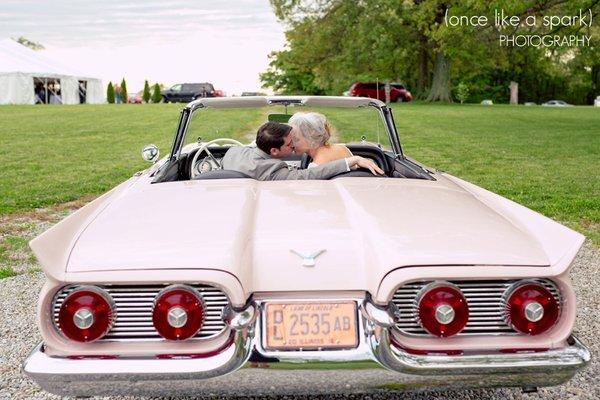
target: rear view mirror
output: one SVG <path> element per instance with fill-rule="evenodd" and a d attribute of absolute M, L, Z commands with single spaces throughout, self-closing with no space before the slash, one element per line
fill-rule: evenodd
<path fill-rule="evenodd" d="M 150 144 L 143 147 L 141 154 L 143 159 L 148 162 L 152 162 L 153 163 L 157 161 L 159 156 L 159 149 L 154 144 Z"/>

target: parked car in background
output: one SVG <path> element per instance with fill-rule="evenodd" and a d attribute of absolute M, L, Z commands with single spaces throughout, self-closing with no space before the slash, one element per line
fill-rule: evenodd
<path fill-rule="evenodd" d="M 367 97 L 381 100 L 385 100 L 386 96 L 385 91 L 385 83 L 377 83 L 369 82 L 365 83 L 361 82 L 355 82 L 350 88 L 348 92 L 348 96 L 359 97 Z M 402 84 L 394 83 L 390 83 L 390 100 L 393 102 L 407 102 L 412 100 L 412 95 Z"/>
<path fill-rule="evenodd" d="M 46 390 L 61 396 L 130 395 L 170 396 L 281 390 L 296 393 L 310 383 L 313 393 L 361 392 L 376 387 L 415 389 L 514 386 L 530 389 L 564 383 L 590 361 L 590 351 L 572 334 L 578 306 L 569 273 L 584 236 L 525 207 L 450 174 L 427 167 L 405 156 L 390 107 L 381 101 L 365 98 L 302 96 L 202 98 L 187 105 L 181 112 L 172 147 L 160 161 L 157 146 L 147 145 L 141 155 L 155 164 L 83 207 L 29 243 L 47 278 L 40 294 L 37 319 L 42 341 L 24 363 L 24 372 Z M 351 153 L 373 160 L 386 174 L 379 177 L 366 170 L 345 170 L 327 180 L 294 180 L 260 181 L 235 170 L 224 169 L 223 159 L 232 146 L 244 145 L 233 138 L 248 136 L 248 115 L 264 115 L 264 121 L 287 121 L 296 111 L 321 111 L 334 126 L 343 127 Z M 292 168 L 307 169 L 312 159 L 294 154 L 283 160 Z M 214 131 L 220 137 L 207 141 L 197 139 Z M 237 113 L 244 118 L 239 126 L 234 123 Z"/>
<path fill-rule="evenodd" d="M 177 84 L 166 90 L 160 91 L 164 102 L 188 102 L 199 98 L 212 97 L 223 97 L 223 91 L 217 91 L 211 83 L 206 82 L 204 83 L 189 83 Z"/>
<path fill-rule="evenodd" d="M 245 97 L 250 96 L 265 96 L 266 94 L 262 92 L 243 92 L 242 91 L 241 96 Z"/>
<path fill-rule="evenodd" d="M 127 104 L 128 103 L 141 104 L 142 102 L 142 96 L 139 94 L 136 93 L 132 94 L 128 94 Z"/>
<path fill-rule="evenodd" d="M 543 103 L 542 102 L 542 106 L 559 107 L 571 106 L 573 105 L 569 104 L 562 100 L 550 100 L 550 101 Z"/>

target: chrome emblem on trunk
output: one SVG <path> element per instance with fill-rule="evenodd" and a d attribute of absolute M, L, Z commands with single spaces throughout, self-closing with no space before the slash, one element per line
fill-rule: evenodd
<path fill-rule="evenodd" d="M 323 254 L 326 250 L 327 249 L 323 249 L 309 255 L 304 255 L 290 248 L 290 252 L 302 258 L 302 266 L 307 267 L 314 267 L 316 263 L 316 259 L 319 255 Z"/>

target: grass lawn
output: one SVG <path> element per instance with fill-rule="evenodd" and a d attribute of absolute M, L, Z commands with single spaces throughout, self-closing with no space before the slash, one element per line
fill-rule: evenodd
<path fill-rule="evenodd" d="M 438 168 L 514 200 L 576 229 L 590 237 L 596 245 L 600 245 L 600 109 L 589 107 L 560 108 L 463 105 L 435 105 L 414 103 L 393 105 L 397 125 L 406 154 L 431 167 Z M 0 106 L 0 215 L 21 212 L 48 205 L 67 202 L 86 196 L 101 194 L 148 165 L 139 157 L 143 144 L 155 143 L 164 155 L 169 151 L 182 104 L 161 104 L 156 105 L 8 106 Z M 236 139 L 247 141 L 244 136 L 264 118 L 264 114 L 248 113 L 232 113 L 228 128 L 203 134 L 204 140 L 227 135 L 236 125 L 241 127 Z"/>
<path fill-rule="evenodd" d="M 558 108 L 534 106 L 530 107 L 502 105 L 487 106 L 473 105 L 434 105 L 418 104 L 404 104 L 394 107 L 394 116 L 404 150 L 407 155 L 427 165 L 447 172 L 499 194 L 564 223 L 588 236 L 596 245 L 600 245 L 600 108 L 588 107 L 570 107 Z"/>
<path fill-rule="evenodd" d="M 141 149 L 145 144 L 154 143 L 159 147 L 162 156 L 169 153 L 182 105 L 173 104 L 127 105 L 39 106 L 0 106 L 0 207 L 0 215 L 74 200 L 90 194 L 95 195 L 103 193 L 129 177 L 134 173 L 149 166 L 141 157 Z M 261 115 L 247 112 L 231 115 L 227 125 L 243 126 L 256 120 Z M 204 140 L 219 137 L 222 132 L 216 130 L 205 135 Z M 241 136 L 236 138 L 245 141 Z"/>

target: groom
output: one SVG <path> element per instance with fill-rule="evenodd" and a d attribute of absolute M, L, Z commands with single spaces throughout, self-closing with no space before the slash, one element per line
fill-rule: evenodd
<path fill-rule="evenodd" d="M 240 146 L 229 148 L 222 161 L 223 169 L 238 171 L 258 180 L 290 180 L 313 179 L 326 179 L 359 167 L 370 169 L 375 174 L 383 174 L 382 170 L 372 161 L 358 156 L 354 156 L 334 161 L 308 169 L 299 169 L 289 166 L 282 159 L 293 154 L 294 150 L 292 142 L 291 126 L 276 122 L 267 122 L 258 129 L 256 140 L 256 147 L 248 146 Z"/>

